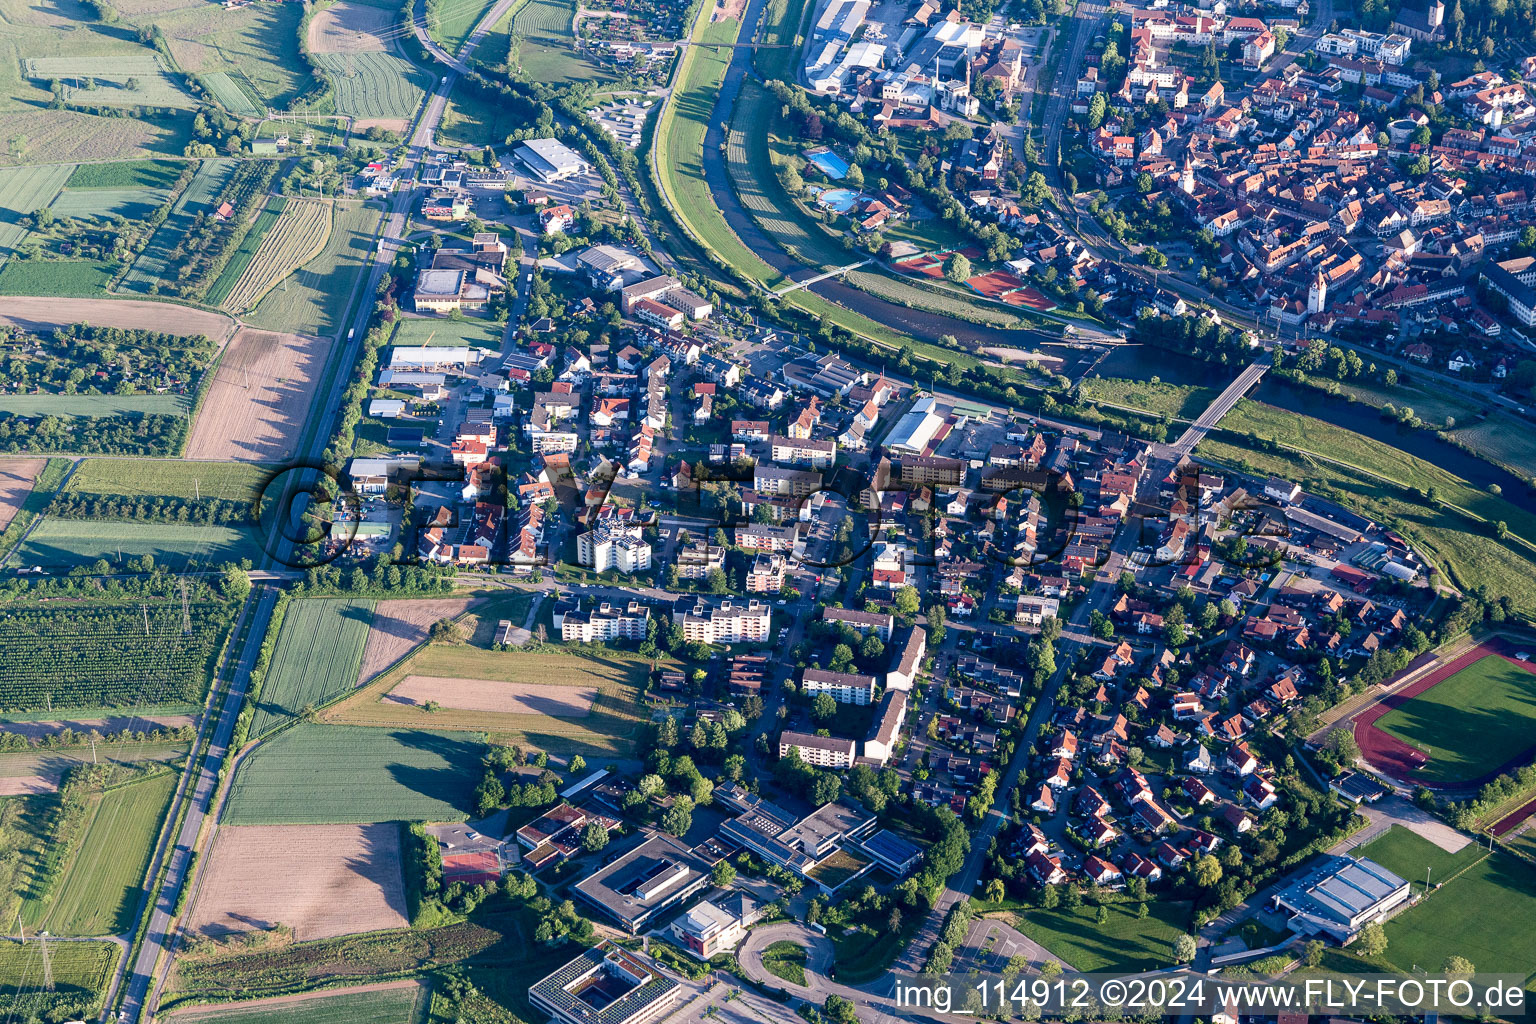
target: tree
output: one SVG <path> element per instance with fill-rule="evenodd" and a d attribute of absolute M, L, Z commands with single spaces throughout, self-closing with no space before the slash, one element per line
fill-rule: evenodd
<path fill-rule="evenodd" d="M 1026 205 L 1037 208 L 1043 206 L 1050 197 L 1050 192 L 1048 184 L 1044 176 L 1039 170 L 1030 172 L 1021 191 L 1021 201 Z"/>
<path fill-rule="evenodd" d="M 589 852 L 595 853 L 604 848 L 609 843 L 609 835 L 607 829 L 602 825 L 596 822 L 591 822 L 585 828 L 582 834 L 582 847 Z"/>
<path fill-rule="evenodd" d="M 579 754 L 572 756 L 568 766 L 568 771 L 573 774 L 585 771 L 587 766 L 583 757 Z"/>
<path fill-rule="evenodd" d="M 249 593 L 251 589 L 251 583 L 249 575 L 244 569 L 236 566 L 229 566 L 221 578 L 220 589 L 224 596 L 232 600 L 243 600 Z"/>
<path fill-rule="evenodd" d="M 675 801 L 672 807 L 667 810 L 663 816 L 661 824 L 663 829 L 670 834 L 676 836 L 682 836 L 691 828 L 693 803 L 690 798 L 679 796 Z"/>
<path fill-rule="evenodd" d="M 1215 857 L 1208 854 L 1198 858 L 1193 862 L 1192 877 L 1195 885 L 1206 890 L 1214 890 L 1221 880 L 1223 873 L 1221 865 Z"/>
<path fill-rule="evenodd" d="M 987 883 L 984 890 L 984 898 L 990 903 L 1001 903 L 1006 896 L 1006 887 L 1001 878 L 992 878 Z"/>
<path fill-rule="evenodd" d="M 1154 180 L 1150 173 L 1143 171 L 1136 176 L 1136 187 L 1138 192 L 1142 194 L 1147 194 L 1154 190 L 1155 184 Z"/>
<path fill-rule="evenodd" d="M 1320 966 L 1326 949 L 1325 944 L 1320 940 L 1313 939 L 1305 945 L 1304 960 L 1307 967 L 1314 968 Z"/>
<path fill-rule="evenodd" d="M 837 713 L 837 703 L 831 694 L 825 692 L 817 695 L 812 705 L 812 714 L 817 722 L 824 723 L 835 717 Z"/>
<path fill-rule="evenodd" d="M 1360 932 L 1356 942 L 1357 948 L 1366 956 L 1375 957 L 1384 954 L 1388 945 L 1387 937 L 1383 926 L 1376 921 L 1365 926 Z"/>
<path fill-rule="evenodd" d="M 1475 972 L 1475 968 L 1472 962 L 1466 958 L 1458 955 L 1453 955 L 1446 958 L 1443 963 L 1442 972 L 1447 975 L 1454 977 L 1461 976 L 1472 976 Z"/>
<path fill-rule="evenodd" d="M 726 860 L 721 860 L 716 863 L 711 871 L 711 881 L 714 886 L 721 888 L 729 887 L 736 878 L 736 869 Z"/>
<path fill-rule="evenodd" d="M 1173 945 L 1173 955 L 1176 962 L 1181 963 L 1188 963 L 1193 961 L 1198 951 L 1198 945 L 1194 936 L 1186 933 L 1178 936 Z"/>
<path fill-rule="evenodd" d="M 920 606 L 920 598 L 917 589 L 911 585 L 906 585 L 896 592 L 894 604 L 897 613 L 904 616 L 916 616 Z"/>
<path fill-rule="evenodd" d="M 1103 92 L 1095 92 L 1090 102 L 1087 125 L 1089 131 L 1096 131 L 1104 122 L 1107 111 L 1107 98 Z"/>
<path fill-rule="evenodd" d="M 969 259 L 961 253 L 955 252 L 946 262 L 944 266 L 944 274 L 947 280 L 957 284 L 964 284 L 972 275 L 972 269 Z"/>

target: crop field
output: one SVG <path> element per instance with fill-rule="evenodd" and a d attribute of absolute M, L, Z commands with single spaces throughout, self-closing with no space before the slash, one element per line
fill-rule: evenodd
<path fill-rule="evenodd" d="M 404 981 L 330 992 L 323 991 L 295 996 L 179 1012 L 165 1019 L 178 1024 L 358 1024 L 365 1021 L 371 1024 L 419 1024 L 429 1001 L 428 989 L 422 982 Z"/>
<path fill-rule="evenodd" d="M 256 749 L 238 768 L 231 787 L 224 819 L 226 824 L 337 824 L 394 821 L 457 821 L 467 819 L 473 789 L 482 774 L 483 735 L 409 729 L 379 729 L 338 725 L 299 723 Z"/>
<path fill-rule="evenodd" d="M 396 327 L 391 343 L 398 346 L 469 346 L 499 350 L 506 327 L 494 321 L 469 318 L 456 322 L 438 318 L 430 319 L 401 317 L 396 320 Z"/>
<path fill-rule="evenodd" d="M 295 719 L 308 706 L 319 707 L 355 687 L 365 643 L 369 633 L 374 603 L 371 599 L 296 600 L 288 605 L 248 734 L 254 740 Z"/>
<path fill-rule="evenodd" d="M 17 465 L 25 460 L 13 460 L 8 463 L 4 494 L 6 525 L 0 531 L 0 559 L 49 505 L 73 463 L 69 458 L 51 458 L 46 460 L 40 471 L 23 486 L 19 478 L 26 472 Z"/>
<path fill-rule="evenodd" d="M 63 303 L 41 298 L 8 297 L 0 300 L 0 323 L 14 324 L 32 331 L 48 331 L 55 327 L 79 324 L 170 333 L 184 337 L 202 335 L 217 343 L 230 334 L 235 321 L 223 314 L 170 303 L 121 299 L 81 300 Z"/>
<path fill-rule="evenodd" d="M 600 693 L 596 686 L 567 686 L 525 682 L 412 675 L 407 676 L 386 694 L 385 701 L 420 708 L 430 703 L 455 710 L 493 712 L 521 715 L 541 715 L 557 718 L 582 718 L 591 714 L 592 705 Z"/>
<path fill-rule="evenodd" d="M 20 218 L 50 205 L 58 195 L 73 171 L 73 164 L 0 168 L 0 258 L 11 255 L 29 232 L 19 224 Z"/>
<path fill-rule="evenodd" d="M 217 938 L 252 930 L 268 930 L 280 923 L 293 928 L 295 941 L 306 941 L 362 932 L 408 926 L 401 859 L 401 825 L 392 822 L 380 824 L 273 826 L 227 826 L 220 828 L 198 882 L 197 899 L 187 917 L 186 928 L 195 935 Z"/>
<path fill-rule="evenodd" d="M 185 498 L 216 498 L 231 501 L 254 502 L 273 471 L 267 467 L 247 463 L 89 458 L 80 463 L 64 488 L 64 493 L 136 496 L 159 496 Z"/>
<path fill-rule="evenodd" d="M 427 640 L 430 626 L 441 619 L 458 617 L 475 602 L 469 598 L 445 598 L 441 599 L 413 599 L 382 601 L 376 604 L 363 651 L 356 684 L 361 685 L 392 666 L 408 653 Z"/>
<path fill-rule="evenodd" d="M 17 415 L 92 418 L 108 417 L 134 413 L 185 415 L 188 409 L 188 397 L 179 395 L 0 395 L 0 411 Z"/>
<path fill-rule="evenodd" d="M 288 198 L 283 196 L 271 196 L 268 200 L 235 250 L 221 273 L 208 290 L 206 300 L 212 304 L 223 305 L 236 284 L 244 273 L 267 234 L 277 222 L 282 212 L 288 204 Z"/>
<path fill-rule="evenodd" d="M 0 459 L 0 531 L 7 527 L 32 491 L 34 482 L 47 463 L 45 459 Z"/>
<path fill-rule="evenodd" d="M 338 201 L 333 204 L 332 228 L 324 251 L 270 290 L 245 319 L 252 324 L 273 331 L 334 337 L 343 332 L 345 318 L 358 275 L 372 256 L 375 232 L 382 216 L 379 207 L 355 201 Z"/>
<path fill-rule="evenodd" d="M 0 611 L 0 712 L 42 711 L 45 707 L 63 715 L 74 709 L 122 708 L 171 703 L 201 703 L 232 622 L 231 610 L 225 605 L 194 603 L 190 606 L 192 632 L 182 633 L 182 607 L 178 601 L 147 605 L 97 605 L 60 608 L 7 608 Z"/>
<path fill-rule="evenodd" d="M 626 756 L 633 748 L 643 720 L 639 691 L 650 668 L 649 661 L 629 653 L 608 651 L 598 655 L 492 651 L 473 646 L 429 645 L 322 715 L 326 721 L 382 727 L 427 727 L 488 733 L 495 742 L 517 743 L 559 753 L 580 753 L 584 756 Z M 563 697 L 531 713 L 441 707 L 433 712 L 391 700 L 386 696 L 409 675 L 442 680 L 475 680 L 477 690 L 497 681 L 515 687 L 536 687 L 539 693 L 557 688 L 573 690 L 583 702 L 593 690 L 597 691 L 587 714 L 573 717 L 571 701 Z M 560 717 L 548 713 L 557 707 Z"/>
<path fill-rule="evenodd" d="M 1536 476 L 1536 436 L 1522 423 L 1503 413 L 1496 413 L 1481 422 L 1450 432 L 1457 441 L 1470 447 L 1482 457 L 1522 476 Z"/>
<path fill-rule="evenodd" d="M 25 66 L 27 76 L 35 81 L 64 81 L 66 100 L 96 106 L 136 107 L 143 106 L 194 109 L 197 103 L 165 69 L 159 55 L 152 56 L 90 57 L 47 57 L 26 59 Z"/>
<path fill-rule="evenodd" d="M 84 836 L 50 902 L 45 907 L 28 903 L 22 912 L 33 930 L 41 928 L 60 936 L 94 936 L 124 934 L 132 929 L 150 859 L 177 777 L 174 772 L 163 772 L 149 778 L 107 790 L 98 797 Z"/>
<path fill-rule="evenodd" d="M 318 12 L 310 21 L 307 39 L 307 49 L 312 53 L 390 52 L 393 48 L 390 41 L 398 13 L 387 6 L 342 0 Z"/>
<path fill-rule="evenodd" d="M 294 450 L 322 374 L 330 343 L 322 338 L 241 328 L 227 347 L 193 425 L 184 452 L 188 459 L 235 460 L 274 463 L 286 459 Z"/>
<path fill-rule="evenodd" d="M 1500 850 L 1489 854 L 1473 843 L 1453 856 L 1402 826 L 1393 826 L 1386 834 L 1354 852 L 1378 862 L 1401 877 L 1421 884 L 1429 868 L 1432 880 L 1443 885 L 1386 924 L 1388 947 L 1383 959 L 1404 972 L 1425 964 L 1438 965 L 1453 954 L 1468 958 L 1480 972 L 1513 973 L 1523 978 L 1528 991 L 1536 981 L 1536 933 L 1528 925 L 1536 911 L 1536 875 L 1526 861 Z"/>
<path fill-rule="evenodd" d="M 103 942 L 54 943 L 49 948 L 49 961 L 57 990 L 62 993 L 89 994 L 97 997 L 104 993 L 121 951 L 115 943 Z M 8 937 L 0 942 L 0 995 L 13 996 L 23 991 L 29 996 L 38 991 L 42 978 L 42 956 L 40 946 L 34 941 L 19 943 Z M 23 997 L 7 1004 L 8 1011 L 22 1013 L 21 1019 L 28 1019 L 26 1006 L 27 998 Z"/>
<path fill-rule="evenodd" d="M 432 80 L 429 74 L 392 53 L 366 51 L 344 54 L 311 54 L 314 61 L 329 77 L 335 90 L 336 112 L 362 119 L 389 119 L 410 118 L 422 101 Z"/>
<path fill-rule="evenodd" d="M 38 524 L 13 556 L 14 564 L 64 570 L 101 559 L 114 563 L 150 554 L 158 565 L 177 571 L 249 558 L 258 562 L 262 556 L 261 542 L 254 529 L 192 524 L 62 520 L 49 518 Z"/>
<path fill-rule="evenodd" d="M 163 223 L 159 226 L 122 281 L 122 288 L 145 293 L 155 286 L 164 287 L 176 281 L 172 266 L 175 260 L 173 254 L 200 214 L 211 212 L 218 197 L 234 175 L 238 163 L 232 159 L 204 160 Z"/>
<path fill-rule="evenodd" d="M 167 190 L 173 188 L 179 179 L 184 166 L 183 162 L 163 160 L 140 160 L 109 163 L 82 164 L 75 168 L 64 185 L 65 190 L 117 190 L 142 188 Z"/>
<path fill-rule="evenodd" d="M 168 48 L 182 69 L 201 76 L 221 103 L 228 105 L 225 94 L 209 79 L 226 78 L 251 109 L 231 109 L 231 113 L 258 116 L 268 106 L 283 110 L 312 86 L 312 79 L 299 52 L 298 29 L 303 13 L 300 5 L 254 4 L 232 10 L 205 4 L 195 4 L 149 18 L 165 35 Z"/>
<path fill-rule="evenodd" d="M 93 755 L 89 747 L 43 749 L 0 752 L 0 796 L 52 793 L 58 790 L 64 774 L 70 769 L 91 759 Z M 114 762 L 124 764 L 146 761 L 176 761 L 186 756 L 189 747 L 187 743 L 144 742 L 100 747 L 94 756 L 102 763 Z M 133 720 L 123 727 L 145 729 L 149 724 L 140 720 Z"/>
<path fill-rule="evenodd" d="M 264 235 L 222 304 L 232 311 L 244 312 L 253 308 L 268 291 L 299 268 L 319 256 L 328 242 L 332 219 L 332 203 L 319 199 L 295 199 L 287 202 Z"/>
<path fill-rule="evenodd" d="M 574 0 L 526 0 L 515 12 L 509 26 L 510 34 L 520 40 L 516 54 L 508 54 L 529 76 L 531 80 L 553 84 L 578 81 L 610 81 L 612 76 L 582 58 L 574 49 L 573 21 L 577 4 Z"/>
<path fill-rule="evenodd" d="M 232 114 L 256 117 L 264 114 L 264 108 L 258 106 L 237 79 L 230 72 L 211 72 L 200 77 L 217 102 Z"/>
<path fill-rule="evenodd" d="M 50 206 L 51 211 L 57 218 L 104 218 L 119 216 L 132 220 L 143 220 L 170 199 L 172 194 L 169 189 L 141 188 L 118 189 L 66 190 Z"/>
<path fill-rule="evenodd" d="M 73 261 L 49 261 L 45 260 L 21 261 L 11 260 L 0 273 L 0 295 L 33 296 L 49 296 L 75 298 L 96 298 L 105 294 L 116 273 L 116 265 L 102 261 L 83 260 Z"/>
<path fill-rule="evenodd" d="M 475 27 L 494 4 L 494 0 L 477 0 L 473 2 L 441 0 L 436 4 L 427 4 L 427 18 L 431 37 L 449 53 L 457 54 Z"/>
<path fill-rule="evenodd" d="M 1394 705 L 1370 725 L 1427 756 L 1428 760 L 1413 771 L 1413 779 L 1432 785 L 1475 785 L 1517 762 L 1536 743 L 1536 674 L 1528 665 L 1481 647 L 1446 666 L 1439 667 L 1421 682 L 1427 686 L 1400 703 L 1396 694 L 1388 702 Z M 1404 693 L 1421 689 L 1418 680 Z M 1357 720 L 1357 730 L 1366 723 Z"/>

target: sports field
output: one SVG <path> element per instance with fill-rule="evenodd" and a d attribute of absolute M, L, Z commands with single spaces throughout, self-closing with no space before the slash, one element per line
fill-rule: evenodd
<path fill-rule="evenodd" d="M 232 501 L 254 502 L 262 487 L 275 470 L 255 464 L 187 461 L 92 458 L 81 461 L 69 479 L 64 491 L 69 494 L 91 494 L 193 498 L 215 498 Z"/>
<path fill-rule="evenodd" d="M 360 725 L 434 728 L 488 733 L 495 742 L 516 743 L 558 753 L 579 753 L 585 756 L 629 756 L 644 720 L 639 691 L 650 669 L 650 661 L 627 652 L 611 651 L 580 655 L 551 652 L 496 652 L 473 644 L 429 645 L 324 714 L 327 721 Z M 431 712 L 388 695 L 404 684 L 406 693 L 425 700 L 424 694 L 437 691 L 441 707 Z M 530 709 L 527 713 L 487 710 L 486 696 L 492 693 L 506 697 L 505 707 Z M 446 681 L 468 680 L 463 698 L 444 698 L 440 692 Z M 569 698 L 556 692 L 565 688 L 573 692 Z"/>
<path fill-rule="evenodd" d="M 1401 970 L 1437 968 L 1448 956 L 1466 956 L 1480 972 L 1516 974 L 1524 978 L 1528 991 L 1536 980 L 1536 930 L 1529 926 L 1536 914 L 1536 873 L 1527 862 L 1498 850 L 1490 855 L 1475 843 L 1452 855 L 1401 826 L 1393 826 L 1387 833 L 1356 851 L 1422 888 L 1427 873 L 1432 884 L 1445 883 L 1416 906 L 1387 923 L 1388 948 L 1384 958 Z"/>
<path fill-rule="evenodd" d="M 332 228 L 326 247 L 321 253 L 269 291 L 245 319 L 248 323 L 273 331 L 332 336 L 341 331 L 357 275 L 370 257 L 381 214 L 379 206 L 351 201 L 339 201 L 334 204 Z"/>
<path fill-rule="evenodd" d="M 56 520 L 50 517 L 37 525 L 13 557 L 14 564 L 64 569 L 102 559 L 115 563 L 152 554 L 157 564 L 177 571 L 194 562 L 204 566 L 247 558 L 258 561 L 262 558 L 261 542 L 254 529 L 172 523 L 146 523 L 105 521 Z"/>
<path fill-rule="evenodd" d="M 1368 760 L 1383 770 L 1429 785 L 1475 786 L 1522 760 L 1536 745 L 1536 667 L 1505 656 L 1511 649 L 1498 640 L 1481 645 L 1439 667 L 1355 720 L 1356 737 Z"/>
<path fill-rule="evenodd" d="M 482 775 L 483 735 L 300 723 L 257 748 L 240 766 L 233 781 L 223 821 L 229 824 L 307 824 L 466 820 L 473 790 Z"/>
<path fill-rule="evenodd" d="M 365 991 L 321 993 L 192 1010 L 175 1014 L 167 1019 L 177 1024 L 361 1024 L 419 1024 L 430 1001 L 427 986 L 415 981 L 389 983 L 383 987 L 371 987 Z"/>
<path fill-rule="evenodd" d="M 100 936 L 126 933 L 132 928 L 152 850 L 178 776 L 173 772 L 164 772 L 150 778 L 108 790 L 97 798 L 84 836 L 50 902 L 40 905 L 29 901 L 22 911 L 32 930 L 43 929 L 60 936 Z"/>
<path fill-rule="evenodd" d="M 399 317 L 391 343 L 397 346 L 469 346 L 492 349 L 500 349 L 506 326 L 492 320 L 467 318 L 459 323 L 439 318 L 420 318 Z"/>
<path fill-rule="evenodd" d="M 250 727 L 249 736 L 254 740 L 299 717 L 306 706 L 320 706 L 355 687 L 364 645 L 369 633 L 374 603 L 371 599 L 296 600 L 287 606 L 278 638 Z"/>

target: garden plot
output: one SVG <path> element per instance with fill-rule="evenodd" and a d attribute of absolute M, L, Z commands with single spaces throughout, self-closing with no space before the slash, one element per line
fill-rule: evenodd
<path fill-rule="evenodd" d="M 581 718 L 591 714 L 593 704 L 599 695 L 599 688 L 490 680 L 409 675 L 386 696 L 387 701 L 423 707 L 429 703 L 459 710 L 538 715 L 560 718 Z"/>
<path fill-rule="evenodd" d="M 295 940 L 306 941 L 381 929 L 402 928 L 408 926 L 401 862 L 400 826 L 395 823 L 378 824 L 294 826 L 225 826 L 219 831 L 198 886 L 198 896 L 188 917 L 187 929 L 197 935 L 220 938 L 239 932 L 270 929 L 279 924 L 293 928 Z"/>
<path fill-rule="evenodd" d="M 278 462 L 288 458 L 294 450 L 322 372 L 330 343 L 326 339 L 241 328 L 225 351 L 191 431 L 184 455 L 190 459 Z"/>
<path fill-rule="evenodd" d="M 202 161 L 196 174 L 123 279 L 123 288 L 141 292 L 175 284 L 174 268 L 178 261 L 176 254 L 184 238 L 194 225 L 199 214 L 211 213 L 216 205 L 215 201 L 229 183 L 236 170 L 237 161 L 219 159 Z"/>
<path fill-rule="evenodd" d="M 136 107 L 145 106 L 196 109 L 197 103 L 166 70 L 159 56 L 30 57 L 24 64 L 27 77 L 35 81 L 65 83 L 65 100 L 95 106 Z"/>

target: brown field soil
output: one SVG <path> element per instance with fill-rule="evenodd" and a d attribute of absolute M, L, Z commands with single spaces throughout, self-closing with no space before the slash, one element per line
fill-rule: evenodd
<path fill-rule="evenodd" d="M 359 672 L 358 685 L 363 685 L 393 665 L 426 640 L 431 624 L 445 618 L 456 618 L 474 604 L 475 598 L 460 598 L 380 601 L 375 608 L 370 631 L 366 641 Z"/>
<path fill-rule="evenodd" d="M 461 710 L 539 715 L 561 718 L 577 718 L 589 715 L 599 692 L 597 687 L 577 687 L 463 678 L 455 678 L 409 675 L 383 699 L 390 702 L 421 706 L 431 701 L 445 707 Z"/>
<path fill-rule="evenodd" d="M 407 926 L 398 823 L 361 825 L 277 826 L 221 826 L 198 885 L 196 901 L 187 919 L 190 932 L 216 938 L 239 932 L 270 929 L 278 923 L 292 927 L 297 942 Z"/>
<path fill-rule="evenodd" d="M 374 119 L 358 119 L 353 122 L 352 129 L 353 133 L 362 133 L 373 127 L 378 127 L 385 130 L 403 133 L 407 131 L 409 126 L 409 120 L 400 118 L 378 118 Z"/>
<path fill-rule="evenodd" d="M 202 334 L 216 342 L 222 342 L 232 333 L 236 321 L 222 314 L 164 302 L 107 299 L 0 297 L 0 322 L 32 330 L 47 329 L 62 325 L 88 323 L 95 326 L 160 331 L 186 336 Z"/>
<path fill-rule="evenodd" d="M 87 733 L 93 730 L 105 734 L 117 733 L 123 730 L 150 731 L 157 728 L 176 728 L 196 724 L 197 718 L 191 715 L 149 715 L 145 716 L 123 716 L 88 719 L 19 722 L 0 724 L 0 732 L 14 733 L 33 738 L 56 734 L 67 728 L 79 733 Z"/>
<path fill-rule="evenodd" d="M 34 481 L 47 462 L 43 459 L 16 459 L 12 460 L 0 460 L 0 531 L 8 525 L 32 489 Z"/>
<path fill-rule="evenodd" d="M 308 32 L 308 50 L 315 53 L 387 52 L 390 48 L 386 41 L 393 27 L 394 13 L 384 8 L 343 1 L 315 15 L 311 21 Z"/>
<path fill-rule="evenodd" d="M 323 369 L 329 342 L 316 337 L 241 328 L 227 347 L 195 422 L 184 455 L 188 459 L 278 462 L 292 455 Z"/>
<path fill-rule="evenodd" d="M 0 777 L 0 797 L 36 795 L 51 793 L 57 791 L 59 780 L 57 776 L 29 775 L 25 776 Z"/>
<path fill-rule="evenodd" d="M 282 996 L 254 999 L 171 1012 L 165 1019 L 180 1024 L 200 1024 L 217 1021 L 224 1017 L 242 1014 L 249 1011 L 288 1007 L 301 1008 L 304 1003 L 331 998 L 359 995 L 374 992 L 413 988 L 425 988 L 428 984 L 427 980 L 411 978 L 342 988 L 328 988 Z"/>

